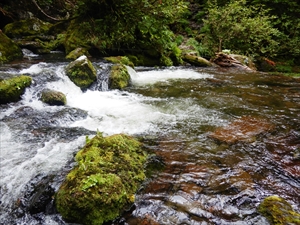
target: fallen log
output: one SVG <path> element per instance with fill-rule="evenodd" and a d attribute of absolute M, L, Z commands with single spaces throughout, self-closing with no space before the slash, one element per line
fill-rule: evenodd
<path fill-rule="evenodd" d="M 245 70 L 251 70 L 252 72 L 252 69 L 246 65 L 242 63 L 233 57 L 233 55 L 229 55 L 221 52 L 220 53 L 216 53 L 216 57 L 213 60 L 214 63 L 222 67 L 234 67 Z"/>

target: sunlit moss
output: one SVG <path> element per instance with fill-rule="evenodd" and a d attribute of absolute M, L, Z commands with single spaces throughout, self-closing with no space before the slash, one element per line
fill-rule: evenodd
<path fill-rule="evenodd" d="M 259 212 L 267 218 L 272 225 L 278 225 L 295 224 L 300 224 L 300 214 L 294 211 L 292 207 L 287 201 L 280 197 L 273 195 L 275 196 L 270 196 L 264 199 L 261 203 L 258 208 Z"/>
<path fill-rule="evenodd" d="M 91 225 L 100 224 L 114 219 L 119 216 L 124 209 L 133 203 L 134 199 L 134 195 L 142 181 L 145 179 L 144 166 L 147 156 L 141 147 L 141 143 L 131 137 L 123 134 L 104 137 L 99 133 L 92 139 L 77 153 L 75 159 L 78 164 L 68 175 L 56 195 L 56 205 L 59 212 L 67 221 Z"/>
<path fill-rule="evenodd" d="M 31 85 L 32 79 L 31 77 L 22 75 L 23 76 L 16 77 L 10 78 L 12 79 L 7 79 L 0 81 L 0 104 L 12 102 L 15 102 L 19 100 L 21 95 L 24 93 L 26 87 L 27 87 Z"/>

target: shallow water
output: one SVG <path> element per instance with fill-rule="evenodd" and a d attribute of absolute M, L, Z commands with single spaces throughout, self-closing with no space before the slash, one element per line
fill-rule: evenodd
<path fill-rule="evenodd" d="M 97 67 L 99 80 L 90 90 L 83 92 L 65 76 L 64 71 L 67 62 L 46 59 L 1 66 L 0 77 L 8 77 L 12 74 L 29 74 L 35 82 L 27 89 L 20 102 L 0 106 L 1 157 L 0 192 L 1 197 L 0 224 L 67 224 L 53 209 L 45 209 L 38 213 L 27 210 L 22 206 L 33 200 L 28 193 L 32 191 L 30 186 L 47 179 L 51 190 L 56 191 L 67 173 L 72 168 L 74 155 L 84 144 L 86 135 L 93 136 L 97 130 L 107 135 L 123 133 L 142 137 L 149 150 L 156 154 L 156 159 L 165 166 L 144 183 L 137 194 L 134 206 L 119 219 L 109 224 L 210 224 L 268 224 L 265 218 L 259 215 L 257 207 L 261 200 L 267 196 L 276 194 L 286 199 L 299 213 L 300 207 L 300 80 L 259 73 L 246 73 L 218 69 L 180 68 L 157 69 L 153 68 L 136 68 L 136 72 L 131 70 L 132 86 L 124 91 L 108 91 L 105 76 L 109 64 L 96 61 L 92 62 Z M 269 129 L 250 138 L 232 143 L 226 143 L 213 139 L 210 135 L 220 127 L 225 127 L 237 119 L 248 116 L 262 119 L 273 125 L 273 129 Z M 53 89 L 65 93 L 67 97 L 67 106 L 47 106 L 38 99 L 43 88 Z"/>

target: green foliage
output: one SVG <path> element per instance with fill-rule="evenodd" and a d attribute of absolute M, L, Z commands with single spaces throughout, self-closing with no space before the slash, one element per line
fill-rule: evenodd
<path fill-rule="evenodd" d="M 262 56 L 275 56 L 278 49 L 278 42 L 274 39 L 282 34 L 277 29 L 273 28 L 271 21 L 276 17 L 268 15 L 268 10 L 263 9 L 261 6 L 246 5 L 246 0 L 242 0 L 232 1 L 223 6 L 218 6 L 216 1 L 208 1 L 208 15 L 207 19 L 204 19 L 204 26 L 202 30 L 204 36 L 202 43 L 210 47 L 214 52 L 223 50 L 223 48 L 230 49 L 235 52 L 255 56 L 261 55 Z"/>
<path fill-rule="evenodd" d="M 210 52 L 208 48 L 200 42 L 199 43 L 196 39 L 192 38 L 189 38 L 186 43 L 186 45 L 190 46 L 196 51 L 198 55 L 203 56 L 209 56 L 210 54 Z"/>
<path fill-rule="evenodd" d="M 264 3 L 264 7 L 270 10 L 269 13 L 272 15 L 277 16 L 273 23 L 276 28 L 280 30 L 282 34 L 278 40 L 280 43 L 278 47 L 278 55 L 282 58 L 286 58 L 287 55 L 290 58 L 295 57 L 300 58 L 300 2 L 297 0 L 275 0 L 277 1 L 269 0 L 251 0 L 249 4 L 259 5 Z"/>
<path fill-rule="evenodd" d="M 162 1 L 136 0 L 126 1 L 128 0 L 104 0 L 100 1 L 92 0 L 77 0 L 78 9 L 77 11 L 78 19 L 74 24 L 78 24 L 69 28 L 65 45 L 68 53 L 78 46 L 84 47 L 87 45 L 97 49 L 103 54 L 114 52 L 130 52 L 135 54 L 140 52 L 151 57 L 162 58 L 161 61 L 166 57 L 168 58 L 174 49 L 172 45 L 175 39 L 174 35 L 168 26 L 178 19 L 186 9 L 186 3 L 182 0 L 170 0 Z"/>

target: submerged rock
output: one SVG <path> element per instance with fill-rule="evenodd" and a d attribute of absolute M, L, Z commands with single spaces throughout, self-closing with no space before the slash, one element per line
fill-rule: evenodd
<path fill-rule="evenodd" d="M 112 66 L 111 71 L 109 78 L 109 88 L 114 89 L 123 89 L 128 86 L 129 86 L 130 82 L 130 75 L 125 65 L 121 64 L 116 64 Z"/>
<path fill-rule="evenodd" d="M 141 143 L 131 137 L 122 134 L 104 137 L 99 133 L 93 139 L 88 140 L 83 149 L 78 152 L 75 158 L 78 164 L 67 176 L 56 195 L 56 206 L 58 211 L 66 221 L 92 225 L 100 225 L 107 221 L 110 221 L 118 217 L 123 210 L 134 202 L 134 195 L 142 181 L 146 178 L 143 167 L 146 161 L 146 155 L 141 148 Z"/>
<path fill-rule="evenodd" d="M 66 96 L 62 92 L 46 89 L 42 91 L 41 100 L 45 103 L 49 104 L 50 105 L 65 105 L 66 103 Z"/>
<path fill-rule="evenodd" d="M 271 224 L 272 225 L 299 225 L 300 223 L 300 214 L 294 211 L 291 205 L 284 199 L 278 196 L 273 195 L 275 196 L 270 196 L 264 199 L 260 204 L 258 208 L 258 211 L 268 219 Z"/>
<path fill-rule="evenodd" d="M 26 87 L 30 86 L 32 81 L 32 77 L 22 75 L 18 77 L 12 77 L 14 78 L 7 79 L 0 81 L 0 104 L 3 104 L 11 102 L 15 102 L 19 100 L 20 100 L 21 95 L 24 93 Z"/>
<path fill-rule="evenodd" d="M 244 116 L 240 118 L 236 120 L 235 120 L 227 126 L 218 128 L 212 133 L 210 135 L 211 138 L 230 144 L 234 143 L 238 141 L 246 141 L 250 142 L 254 140 L 255 136 L 264 132 L 266 132 L 273 129 L 274 128 L 273 124 L 272 124 L 264 119 L 248 116 Z"/>
<path fill-rule="evenodd" d="M 89 59 L 84 55 L 69 64 L 66 68 L 66 73 L 69 78 L 73 82 L 82 89 L 88 88 L 97 78 L 96 74 L 96 70 Z"/>
<path fill-rule="evenodd" d="M 17 59 L 22 58 L 23 54 L 21 48 L 17 45 L 0 30 L 0 63 L 4 63 Z"/>

